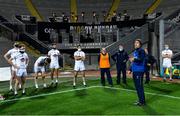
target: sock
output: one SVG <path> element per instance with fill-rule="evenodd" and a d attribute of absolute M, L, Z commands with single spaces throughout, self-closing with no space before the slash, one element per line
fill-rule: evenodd
<path fill-rule="evenodd" d="M 86 82 L 84 80 L 83 85 L 86 85 Z"/>
<path fill-rule="evenodd" d="M 85 78 L 84 76 L 83 79 L 83 85 L 86 85 Z"/>
<path fill-rule="evenodd" d="M 19 84 L 19 88 L 21 89 L 21 84 Z"/>
<path fill-rule="evenodd" d="M 56 78 L 56 83 L 58 83 L 58 80 Z"/>
<path fill-rule="evenodd" d="M 12 90 L 12 86 L 11 84 L 9 89 Z"/>
<path fill-rule="evenodd" d="M 17 92 L 16 89 L 14 93 L 16 96 Z"/>
<path fill-rule="evenodd" d="M 35 84 L 35 87 L 38 88 L 38 84 Z"/>
<path fill-rule="evenodd" d="M 76 83 L 73 83 L 73 86 L 76 86 Z"/>
<path fill-rule="evenodd" d="M 23 89 L 22 93 L 25 93 L 25 89 Z"/>
<path fill-rule="evenodd" d="M 47 87 L 46 83 L 44 83 L 43 86 L 46 87 Z"/>

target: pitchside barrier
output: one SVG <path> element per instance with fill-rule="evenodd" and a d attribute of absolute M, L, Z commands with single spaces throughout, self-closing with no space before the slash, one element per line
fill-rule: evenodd
<path fill-rule="evenodd" d="M 9 81 L 11 77 L 11 72 L 10 67 L 1 67 L 0 70 L 0 81 Z"/>
<path fill-rule="evenodd" d="M 175 63 L 172 68 L 172 74 L 173 78 L 175 78 L 180 79 L 180 63 Z"/>

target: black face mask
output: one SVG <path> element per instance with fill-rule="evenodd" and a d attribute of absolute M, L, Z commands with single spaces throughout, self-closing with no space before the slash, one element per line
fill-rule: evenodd
<path fill-rule="evenodd" d="M 20 51 L 21 54 L 25 53 L 23 52 L 25 51 Z"/>
<path fill-rule="evenodd" d="M 14 46 L 17 48 L 19 48 L 19 46 L 17 45 Z"/>

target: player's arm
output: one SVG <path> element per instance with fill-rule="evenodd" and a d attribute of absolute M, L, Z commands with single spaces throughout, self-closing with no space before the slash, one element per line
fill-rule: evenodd
<path fill-rule="evenodd" d="M 82 55 L 81 60 L 83 60 L 84 61 L 86 57 L 85 58 L 85 54 L 83 54 L 83 57 Z"/>
<path fill-rule="evenodd" d="M 81 55 L 80 57 L 77 53 L 76 55 L 76 51 L 74 54 L 74 59 L 77 60 L 81 60 Z"/>
<path fill-rule="evenodd" d="M 29 62 L 29 58 L 27 56 L 26 60 L 26 64 L 28 67 Z"/>
<path fill-rule="evenodd" d="M 77 60 L 81 60 L 83 58 L 80 56 L 76 56 L 75 54 L 74 59 Z"/>
<path fill-rule="evenodd" d="M 8 51 L 5 55 L 4 53 L 4 57 L 6 60 L 7 62 L 9 60 L 8 56 L 10 56 L 9 52 Z"/>
<path fill-rule="evenodd" d="M 14 67 L 17 68 L 19 67 L 12 62 L 12 60 L 15 58 L 10 58 L 9 60 L 8 58 L 8 63 Z"/>
<path fill-rule="evenodd" d="M 163 50 L 162 52 L 162 58 L 166 58 L 167 56 L 165 52 Z"/>
<path fill-rule="evenodd" d="M 47 55 L 47 57 L 50 57 L 51 55 L 50 50 Z"/>
<path fill-rule="evenodd" d="M 29 63 L 29 57 L 27 55 L 26 62 L 27 67 Z"/>
<path fill-rule="evenodd" d="M 172 50 L 168 55 L 168 58 L 172 58 L 173 54 Z"/>
<path fill-rule="evenodd" d="M 58 51 L 58 56 L 61 56 L 61 54 L 59 50 Z"/>

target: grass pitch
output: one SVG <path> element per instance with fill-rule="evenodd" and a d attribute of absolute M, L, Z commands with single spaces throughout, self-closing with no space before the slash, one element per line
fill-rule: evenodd
<path fill-rule="evenodd" d="M 21 91 L 19 91 L 19 95 L 14 98 L 13 93 L 9 92 L 5 92 L 6 100 L 0 102 L 0 114 L 3 115 L 38 115 L 42 114 L 43 115 L 47 114 L 51 115 L 56 114 L 63 115 L 74 114 L 78 115 L 82 114 L 91 115 L 113 115 L 120 114 L 129 115 L 133 114 L 138 115 L 142 114 L 147 115 L 167 115 L 173 114 L 180 115 L 180 109 L 179 111 L 180 103 L 180 88 L 179 84 L 165 83 L 157 81 L 152 81 L 149 85 L 145 85 L 146 99 L 147 105 L 142 107 L 132 104 L 137 100 L 137 95 L 133 84 L 132 79 L 128 79 L 128 85 L 115 85 L 115 78 L 114 81 L 114 87 L 104 86 L 106 87 L 100 86 L 100 80 L 98 79 L 91 78 L 87 80 L 88 87 L 83 87 L 81 84 L 83 83 L 78 83 L 76 90 L 72 88 L 72 81 L 66 81 L 58 85 L 58 87 L 49 87 L 45 89 L 41 88 L 37 90 L 33 87 L 29 87 L 25 96 L 21 95 Z M 81 80 L 78 81 L 81 82 Z"/>

